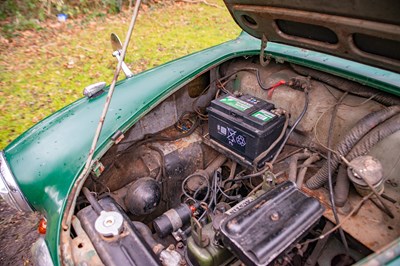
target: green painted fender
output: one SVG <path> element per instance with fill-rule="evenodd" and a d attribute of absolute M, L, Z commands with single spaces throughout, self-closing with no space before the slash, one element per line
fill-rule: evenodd
<path fill-rule="evenodd" d="M 59 251 L 58 247 L 61 221 L 67 198 L 75 180 L 83 169 L 105 100 L 106 93 L 96 98 L 92 99 L 83 98 L 54 113 L 31 128 L 5 148 L 4 153 L 17 182 L 32 207 L 46 215 L 48 223 L 46 242 L 55 265 L 59 265 Z M 107 151 L 109 147 L 113 145 L 111 138 L 116 131 L 120 130 L 124 132 L 155 106 L 170 95 L 205 71 L 232 58 L 243 56 L 255 55 L 259 53 L 260 41 L 243 32 L 237 39 L 222 44 L 178 59 L 141 73 L 118 83 L 104 125 L 94 157 L 99 157 Z M 385 91 L 400 95 L 400 75 L 395 73 L 375 68 L 324 54 L 275 43 L 269 43 L 266 51 L 278 61 L 288 61 L 315 68 L 346 77 Z"/>

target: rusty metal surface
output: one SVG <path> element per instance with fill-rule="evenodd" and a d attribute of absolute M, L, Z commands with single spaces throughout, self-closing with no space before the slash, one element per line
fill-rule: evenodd
<path fill-rule="evenodd" d="M 95 185 L 100 188 L 104 189 L 104 185 L 112 191 L 119 189 L 124 186 L 137 179 L 143 177 L 150 176 L 151 172 L 149 171 L 149 167 L 144 163 L 141 157 L 144 153 L 138 149 L 132 152 L 124 154 L 123 156 L 117 157 L 111 157 L 103 162 L 106 169 L 100 177 L 93 181 L 91 187 Z M 155 151 L 145 151 L 151 153 L 155 159 L 157 155 Z M 157 172 L 157 169 L 153 171 Z M 92 181 L 89 178 L 88 181 Z"/>
<path fill-rule="evenodd" d="M 135 216 L 135 219 L 144 222 L 150 222 L 170 208 L 178 205 L 181 201 L 180 193 L 182 180 L 199 169 L 203 169 L 212 157 L 206 159 L 203 151 L 201 133 L 196 129 L 190 136 L 173 141 L 159 141 L 151 142 L 152 149 L 143 145 L 132 153 L 119 157 L 118 163 L 102 175 L 101 179 L 103 183 L 110 187 L 111 191 L 110 196 L 127 212 L 124 200 L 128 192 L 128 188 L 136 182 L 139 178 L 151 176 L 162 171 L 159 181 L 162 187 L 162 199 L 158 207 L 152 214 L 143 216 Z M 174 127 L 170 127 L 159 134 L 164 137 L 175 137 L 180 134 Z M 164 171 L 159 168 L 163 163 Z M 155 147 L 159 152 L 154 151 Z M 160 158 L 162 153 L 163 158 Z"/>
<path fill-rule="evenodd" d="M 357 214 L 349 218 L 342 226 L 345 231 L 353 237 L 372 250 L 377 251 L 400 236 L 400 194 L 399 187 L 394 187 L 386 183 L 385 188 L 385 194 L 396 200 L 395 204 L 387 202 L 390 209 L 395 216 L 394 220 L 390 218 L 384 213 L 370 200 L 365 203 L 358 212 Z M 324 215 L 329 220 L 334 223 L 334 219 L 332 211 L 330 207 L 328 191 L 323 188 L 316 190 L 310 190 L 304 187 L 301 189 L 308 194 L 320 200 L 326 208 Z M 349 201 L 352 206 L 354 206 L 362 199 L 353 189 L 349 196 Z M 343 219 L 346 215 L 339 210 L 339 220 Z"/>
<path fill-rule="evenodd" d="M 147 134 L 151 134 L 159 132 L 175 124 L 180 116 L 185 112 L 192 110 L 192 106 L 195 99 L 190 97 L 187 90 L 181 90 L 172 95 L 169 97 L 158 106 L 145 116 L 136 123 L 125 135 L 125 139 L 118 146 L 118 151 L 121 151 L 127 148 L 131 142 L 139 140 L 143 138 Z M 162 117 L 162 119 L 158 118 Z"/>
<path fill-rule="evenodd" d="M 73 216 L 71 222 L 74 229 L 77 235 L 73 240 L 72 238 L 71 244 L 73 260 L 76 265 L 91 265 L 95 266 L 100 265 L 104 265 L 100 259 L 91 241 L 86 233 L 83 229 L 79 220 L 76 216 Z"/>

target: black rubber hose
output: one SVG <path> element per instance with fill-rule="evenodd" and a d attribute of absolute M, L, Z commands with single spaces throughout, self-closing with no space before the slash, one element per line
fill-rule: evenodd
<path fill-rule="evenodd" d="M 362 138 L 345 157 L 349 161 L 350 161 L 357 157 L 367 154 L 373 146 L 386 137 L 400 130 L 400 114 L 386 121 L 375 128 L 369 133 Z M 349 184 L 350 182 L 347 175 L 347 171 L 345 166 L 341 165 L 339 168 L 336 182 L 335 191 L 335 201 L 337 206 L 343 207 L 347 200 L 349 191 Z"/>
<path fill-rule="evenodd" d="M 361 139 L 345 157 L 349 161 L 350 161 L 357 157 L 364 155 L 368 153 L 372 147 L 385 138 L 400 130 L 400 115 L 397 115 L 381 124 L 375 128 Z"/>
<path fill-rule="evenodd" d="M 349 92 L 349 93 L 368 98 L 374 96 L 373 100 L 388 106 L 395 105 L 400 105 L 400 99 L 388 93 L 384 92 L 380 92 L 374 89 L 364 85 L 342 78 L 308 68 L 292 64 L 291 66 L 296 73 L 306 76 L 310 76 L 315 79 L 323 82 L 331 86 L 343 91 Z"/>
<path fill-rule="evenodd" d="M 340 165 L 339 168 L 336 180 L 336 184 L 334 188 L 334 196 L 335 202 L 337 207 L 343 207 L 347 201 L 349 193 L 350 183 L 350 181 L 347 175 L 347 169 L 345 165 Z"/>
<path fill-rule="evenodd" d="M 151 232 L 150 228 L 143 223 L 142 222 L 134 221 L 133 222 L 133 223 L 135 227 L 146 242 L 152 249 L 156 254 L 162 251 L 163 247 L 163 246 L 154 239 Z M 159 250 L 159 252 L 156 251 Z"/>
<path fill-rule="evenodd" d="M 395 105 L 372 113 L 367 115 L 358 122 L 350 131 L 337 145 L 335 149 L 337 153 L 333 153 L 331 162 L 331 166 L 332 172 L 336 170 L 339 164 L 340 160 L 340 156 L 346 156 L 358 141 L 373 128 L 400 112 L 400 106 Z M 320 187 L 325 184 L 328 179 L 328 162 L 326 162 L 317 173 L 313 176 L 306 182 L 306 186 L 311 189 L 316 189 Z"/>

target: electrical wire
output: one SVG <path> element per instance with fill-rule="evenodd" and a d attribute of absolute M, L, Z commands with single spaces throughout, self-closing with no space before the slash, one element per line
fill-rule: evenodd
<path fill-rule="evenodd" d="M 217 190 L 221 192 L 222 195 L 228 199 L 233 201 L 237 201 L 241 199 L 241 195 L 231 196 L 225 193 L 221 187 L 220 182 L 221 173 L 220 169 L 219 169 L 215 172 L 214 177 L 216 180 Z"/>
<path fill-rule="evenodd" d="M 365 196 L 361 199 L 361 200 L 352 210 L 349 214 L 345 217 L 334 227 L 324 234 L 323 234 L 316 238 L 307 240 L 304 242 L 297 245 L 299 246 L 303 246 L 312 242 L 314 242 L 322 239 L 325 238 L 338 229 L 342 227 L 342 226 L 353 214 L 357 213 L 362 206 L 374 193 L 372 192 Z"/>
<path fill-rule="evenodd" d="M 225 183 L 236 182 L 247 180 L 251 178 L 258 177 L 258 176 L 262 176 L 266 171 L 270 169 L 270 165 L 268 164 L 269 165 L 265 167 L 261 170 L 255 173 L 250 174 L 240 177 L 236 177 L 241 175 L 241 173 L 238 174 L 234 179 L 226 180 Z"/>
<path fill-rule="evenodd" d="M 282 129 L 280 134 L 276 140 L 269 146 L 267 150 L 264 151 L 255 158 L 253 162 L 254 170 L 256 170 L 260 161 L 266 157 L 279 143 L 285 136 L 286 131 L 288 127 L 289 121 L 289 117 L 288 113 L 285 112 L 285 122 Z"/>
<path fill-rule="evenodd" d="M 334 122 L 337 114 L 338 108 L 341 103 L 348 93 L 346 91 L 340 98 L 337 102 L 332 112 L 331 120 L 330 123 L 328 131 L 328 139 L 327 143 L 328 151 L 327 155 L 328 165 L 328 176 L 329 196 L 332 210 L 336 224 L 340 224 L 339 216 L 338 216 L 334 198 L 334 194 L 332 176 L 331 158 L 332 158 L 331 146 L 333 135 Z M 346 251 L 346 254 L 349 255 L 349 249 L 347 241 L 342 228 L 343 227 L 339 227 L 339 232 L 341 239 Z"/>
<path fill-rule="evenodd" d="M 187 198 L 192 200 L 195 202 L 201 202 L 207 200 L 207 199 L 209 196 L 211 188 L 210 189 L 210 184 L 209 180 L 205 176 L 199 175 L 189 175 L 189 176 L 185 178 L 182 182 L 181 187 L 182 192 Z M 201 177 L 206 183 L 205 188 L 206 186 L 207 190 L 206 194 L 203 199 L 199 200 L 198 200 L 194 197 L 197 195 L 196 191 L 193 196 L 193 197 L 189 195 L 186 191 L 185 186 L 188 180 L 196 176 L 197 177 Z M 198 189 L 204 188 L 204 186 L 203 186 Z"/>
<path fill-rule="evenodd" d="M 285 138 L 281 144 L 275 155 L 271 161 L 269 162 L 272 164 L 275 162 L 280 153 L 284 147 L 289 138 L 293 131 L 297 126 L 303 118 L 305 114 L 307 111 L 309 103 L 309 96 L 307 87 L 304 91 L 305 96 L 305 100 L 303 109 L 302 111 L 291 128 L 290 129 Z"/>
<path fill-rule="evenodd" d="M 261 89 L 266 90 L 264 91 L 268 91 L 274 88 L 272 87 L 265 87 L 261 79 L 260 70 L 258 68 L 254 68 L 246 67 L 235 71 L 232 73 L 224 77 L 224 78 L 229 77 L 243 71 L 251 71 L 256 73 L 256 78 L 259 85 Z"/>
<path fill-rule="evenodd" d="M 261 170 L 253 174 L 248 175 L 238 178 L 233 179 L 227 181 L 233 182 L 245 180 L 254 177 L 260 176 L 266 172 L 267 170 L 272 169 L 272 166 L 277 159 L 279 155 L 289 138 L 294 129 L 295 129 L 302 119 L 307 111 L 309 103 L 309 96 L 307 87 L 304 91 L 305 95 L 305 99 L 304 106 L 302 111 L 295 121 L 293 125 L 282 142 L 272 160 Z M 273 149 L 269 148 L 267 151 L 262 153 L 262 155 L 267 155 L 267 152 L 268 152 Z M 254 163 L 256 168 L 256 162 L 258 163 L 257 159 L 262 156 L 258 156 L 255 160 Z M 285 131 L 282 131 L 283 134 L 279 137 L 278 138 L 280 142 L 280 137 L 284 135 Z M 275 141 L 274 143 L 270 146 L 274 145 Z M 288 122 L 288 117 L 287 120 Z"/>

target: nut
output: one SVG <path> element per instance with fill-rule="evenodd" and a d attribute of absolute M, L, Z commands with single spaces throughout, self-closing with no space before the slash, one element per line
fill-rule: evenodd
<path fill-rule="evenodd" d="M 272 221 L 276 221 L 279 220 L 280 217 L 278 213 L 277 212 L 273 212 L 275 213 L 272 213 L 270 217 Z"/>

